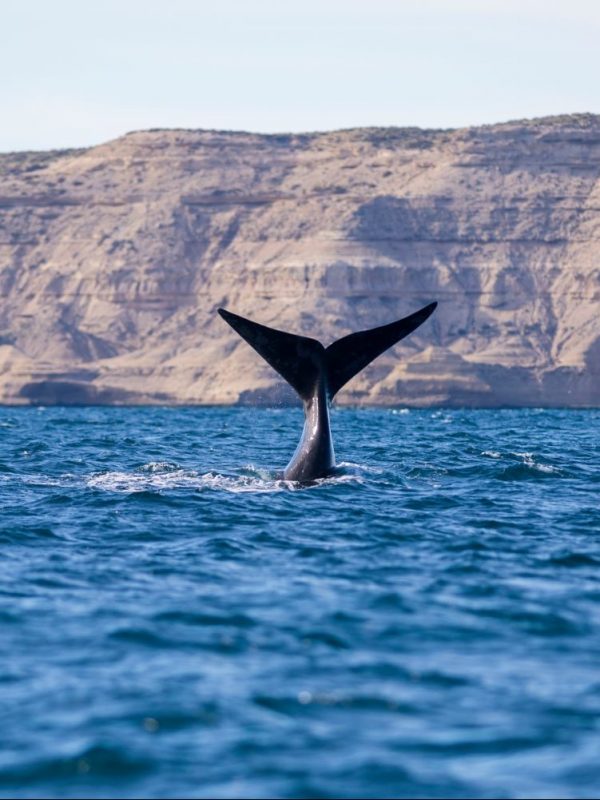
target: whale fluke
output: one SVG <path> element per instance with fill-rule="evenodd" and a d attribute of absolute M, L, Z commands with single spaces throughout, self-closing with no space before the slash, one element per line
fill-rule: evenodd
<path fill-rule="evenodd" d="M 223 319 L 275 369 L 296 391 L 303 400 L 310 398 L 322 372 L 325 361 L 325 349 L 321 343 L 314 339 L 285 332 L 262 325 L 221 308 L 217 311 Z"/>
<path fill-rule="evenodd" d="M 290 463 L 283 473 L 285 479 L 307 481 L 328 475 L 335 465 L 329 418 L 329 405 L 336 393 L 353 377 L 378 356 L 419 327 L 435 310 L 438 302 L 434 302 L 407 317 L 383 326 L 351 334 L 335 342 L 326 348 L 316 339 L 288 333 L 262 325 L 221 308 L 217 313 L 293 387 L 304 402 L 305 422 L 303 437 Z"/>
<path fill-rule="evenodd" d="M 353 377 L 381 354 L 411 333 L 425 321 L 433 312 L 437 306 L 437 302 L 433 302 L 420 310 L 400 320 L 375 328 L 351 334 L 336 341 L 326 349 L 326 354 L 328 377 L 328 385 L 330 400 Z"/>

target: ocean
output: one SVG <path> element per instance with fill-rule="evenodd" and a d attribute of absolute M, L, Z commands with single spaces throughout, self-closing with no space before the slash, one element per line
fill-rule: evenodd
<path fill-rule="evenodd" d="M 333 409 L 332 425 L 340 471 L 334 476 L 303 488 L 276 479 L 295 449 L 303 425 L 301 408 L 5 408 L 0 409 L 0 644 L 0 796 L 5 797 L 180 797 L 341 798 L 598 797 L 600 786 L 600 411 L 588 410 L 481 410 Z"/>

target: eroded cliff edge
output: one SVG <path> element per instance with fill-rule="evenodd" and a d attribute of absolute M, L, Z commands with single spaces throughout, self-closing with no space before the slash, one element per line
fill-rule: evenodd
<path fill-rule="evenodd" d="M 600 405 L 600 116 L 574 115 L 457 130 L 365 129 L 302 135 L 275 135 L 177 130 L 135 132 L 89 150 L 0 155 L 0 401 L 5 403 L 54 402 L 144 403 L 260 403 L 288 397 L 276 375 L 214 313 L 222 305 L 269 325 L 317 337 L 326 344 L 345 333 L 391 321 L 435 299 L 441 303 L 432 320 L 356 378 L 339 395 L 342 403 L 431 405 Z"/>

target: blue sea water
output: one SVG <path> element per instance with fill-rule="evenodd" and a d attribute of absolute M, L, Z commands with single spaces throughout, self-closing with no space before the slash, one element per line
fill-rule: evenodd
<path fill-rule="evenodd" d="M 14 797 L 597 797 L 600 790 L 600 411 L 511 410 L 336 410 L 332 420 L 340 473 L 305 489 L 275 479 L 295 448 L 302 422 L 299 409 L 0 408 L 0 710 L 0 795 Z"/>

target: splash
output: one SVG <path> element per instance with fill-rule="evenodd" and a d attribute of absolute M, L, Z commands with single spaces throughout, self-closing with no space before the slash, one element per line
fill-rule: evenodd
<path fill-rule="evenodd" d="M 286 483 L 281 480 L 264 478 L 257 475 L 229 475 L 216 472 L 199 473 L 193 470 L 187 470 L 169 465 L 150 463 L 133 472 L 113 471 L 97 473 L 86 478 L 86 485 L 91 488 L 117 493 L 156 492 L 165 492 L 186 489 L 196 491 L 223 491 L 236 493 L 251 492 L 268 492 L 281 491 L 286 488 Z"/>
<path fill-rule="evenodd" d="M 168 462 L 150 462 L 131 472 L 123 471 L 110 471 L 93 474 L 85 478 L 85 484 L 90 488 L 119 493 L 153 492 L 165 492 L 186 489 L 196 491 L 223 491 L 231 493 L 262 493 L 292 491 L 320 486 L 364 482 L 364 473 L 380 471 L 349 462 L 341 462 L 333 475 L 304 484 L 282 480 L 278 473 L 256 468 L 252 465 L 245 466 L 240 474 L 226 474 L 213 471 L 202 473 L 192 470 L 187 470 Z"/>

